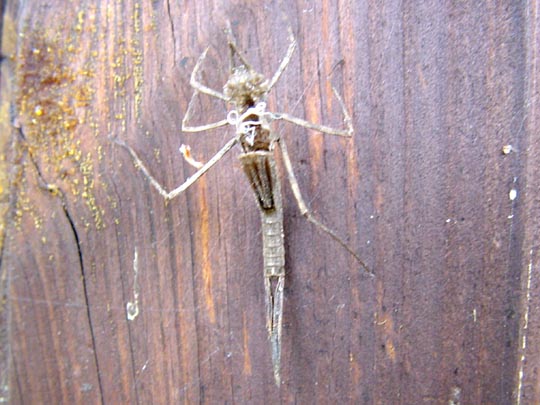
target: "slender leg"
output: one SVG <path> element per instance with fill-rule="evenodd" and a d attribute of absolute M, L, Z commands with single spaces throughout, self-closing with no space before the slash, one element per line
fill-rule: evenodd
<path fill-rule="evenodd" d="M 182 123 L 182 131 L 185 132 L 201 132 L 209 130 L 218 128 L 226 125 L 230 123 L 228 121 L 227 119 L 221 120 L 217 122 L 198 126 L 187 126 L 184 121 L 185 121 L 185 116 L 184 119 Z"/>
<path fill-rule="evenodd" d="M 187 123 L 188 120 L 190 120 L 192 112 L 192 107 L 195 99 L 199 92 L 197 89 L 192 96 L 190 101 L 186 112 L 182 121 L 182 132 L 201 132 L 221 127 L 229 124 L 228 120 L 226 119 L 213 123 L 197 126 L 189 126 Z"/>
<path fill-rule="evenodd" d="M 198 162 L 200 161 L 195 160 L 191 154 L 191 147 L 188 145 L 182 144 L 179 150 L 183 156 L 186 161 L 191 165 L 197 169 L 203 168 L 204 164 L 205 163 Z"/>
<path fill-rule="evenodd" d="M 364 270 L 372 277 L 373 273 L 357 254 L 340 238 L 333 231 L 313 217 L 313 215 L 308 208 L 301 194 L 292 166 L 286 145 L 283 139 L 279 139 L 279 143 L 281 150 L 284 164 L 287 172 L 290 185 L 301 213 L 305 218 L 330 236 L 350 253 L 359 263 Z"/>
<path fill-rule="evenodd" d="M 230 54 L 230 72 L 232 73 L 234 66 L 234 54 L 236 54 L 240 60 L 243 65 L 249 70 L 254 70 L 248 61 L 247 61 L 239 50 L 231 27 L 230 21 L 227 21 L 227 29 L 225 30 L 228 37 L 229 46 Z"/>
<path fill-rule="evenodd" d="M 312 123 L 306 120 L 292 116 L 286 113 L 272 113 L 272 117 L 274 120 L 278 120 L 282 119 L 286 121 L 290 122 L 302 127 L 315 130 L 320 132 L 339 136 L 348 137 L 352 136 L 353 132 L 354 132 L 351 119 L 346 109 L 342 99 L 339 95 L 336 89 L 333 86 L 332 89 L 341 106 L 344 117 L 344 120 L 347 126 L 347 129 L 337 129 L 322 125 Z"/>
<path fill-rule="evenodd" d="M 150 173 L 136 153 L 132 148 L 122 141 L 115 139 L 114 141 L 121 146 L 128 150 L 133 159 L 136 166 L 142 171 L 149 181 L 152 186 L 156 189 L 165 200 L 171 200 L 187 189 L 194 183 L 226 154 L 234 145 L 237 141 L 237 138 L 232 138 L 228 143 L 224 145 L 222 149 L 217 152 L 213 157 L 183 183 L 172 191 L 167 191 Z"/>
<path fill-rule="evenodd" d="M 204 85 L 197 80 L 197 74 L 205 58 L 209 48 L 207 47 L 201 55 L 192 72 L 190 79 L 190 85 L 195 89 L 200 92 L 223 100 L 228 102 L 228 98 L 223 94 Z"/>
<path fill-rule="evenodd" d="M 285 56 L 282 60 L 277 70 L 274 74 L 269 84 L 268 91 L 270 91 L 275 84 L 276 84 L 284 70 L 285 70 L 291 59 L 293 54 L 296 47 L 296 41 L 292 32 L 292 31 L 289 25 L 289 46 L 287 52 Z"/>

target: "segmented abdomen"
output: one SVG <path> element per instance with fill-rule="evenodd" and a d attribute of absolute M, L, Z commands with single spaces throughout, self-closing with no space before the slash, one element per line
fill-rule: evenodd
<path fill-rule="evenodd" d="M 262 221 L 263 247 L 264 273 L 266 277 L 273 276 L 280 276 L 285 274 L 284 266 L 285 264 L 285 259 L 282 210 L 273 210 L 269 212 L 262 211 L 261 215 Z"/>
<path fill-rule="evenodd" d="M 263 241 L 264 273 L 265 277 L 278 276 L 284 275 L 284 267 L 285 263 L 284 252 L 283 217 L 282 200 L 280 186 L 276 171 L 276 167 L 273 152 L 269 151 L 255 151 L 242 154 L 239 157 L 242 164 L 244 171 L 250 182 L 261 211 L 261 217 Z"/>

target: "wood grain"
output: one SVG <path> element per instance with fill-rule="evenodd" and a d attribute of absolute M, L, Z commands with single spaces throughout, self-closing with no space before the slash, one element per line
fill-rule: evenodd
<path fill-rule="evenodd" d="M 527 2 L 379 2 L 225 1 L 152 2 L 8 0 L 3 7 L 1 110 L 4 171 L 0 201 L 7 209 L 1 265 L 0 346 L 1 396 L 13 404 L 42 403 L 310 403 L 499 404 L 540 402 L 539 229 L 540 152 L 538 94 L 538 6 Z M 288 185 L 284 182 L 287 285 L 285 300 L 281 388 L 275 388 L 265 327 L 260 223 L 249 187 L 233 152 L 186 192 L 167 205 L 132 162 L 128 153 L 110 140 L 117 136 L 135 149 L 158 180 L 172 189 L 193 172 L 177 151 L 182 142 L 191 145 L 195 159 L 208 160 L 232 135 L 230 128 L 192 135 L 179 131 L 192 91 L 188 79 L 199 55 L 210 45 L 201 80 L 219 90 L 229 74 L 225 27 L 228 19 L 248 60 L 265 75 L 272 76 L 287 48 L 287 27 L 291 25 L 299 47 L 269 101 L 269 108 L 333 126 L 341 125 L 339 106 L 330 88 L 336 85 L 351 113 L 355 130 L 352 140 L 318 134 L 286 124 L 276 125 L 289 147 L 302 192 L 317 217 L 343 237 L 377 274 L 374 280 L 364 276 L 349 254 L 300 216 Z M 224 119 L 228 107 L 201 95 L 195 106 L 198 124 Z"/>

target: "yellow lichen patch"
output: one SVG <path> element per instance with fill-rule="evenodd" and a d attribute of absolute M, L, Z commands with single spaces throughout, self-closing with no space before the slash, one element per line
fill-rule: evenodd
<path fill-rule="evenodd" d="M 10 139 L 11 129 L 11 104 L 14 90 L 13 88 L 12 73 L 13 57 L 15 54 L 17 39 L 17 32 L 16 27 L 10 13 L 5 13 L 3 16 L 2 33 L 2 54 L 7 57 L 0 66 L 0 87 L 2 90 L 0 98 L 0 150 L 4 151 L 8 150 L 8 143 Z M 2 250 L 6 225 L 5 220 L 9 205 L 9 198 L 8 194 L 9 186 L 9 178 L 8 174 L 11 170 L 10 163 L 3 153 L 0 156 L 0 250 Z M 0 277 L 4 276 L 3 272 Z M 0 279 L 0 286 L 2 281 Z"/>
<path fill-rule="evenodd" d="M 95 91 L 92 85 L 94 76 L 79 42 L 84 26 L 85 12 L 79 12 L 72 31 L 73 36 L 60 35 L 56 30 L 30 31 L 25 32 L 17 58 L 16 78 L 19 92 L 17 96 L 17 122 L 25 140 L 24 144 L 32 159 L 39 169 L 41 180 L 52 195 L 61 195 L 60 190 L 68 197 L 80 197 L 88 209 L 94 226 L 99 229 L 103 226 L 103 210 L 97 205 L 94 186 L 94 161 L 98 154 L 97 150 L 90 149 L 94 143 L 84 138 L 93 132 L 90 125 L 92 110 L 88 108 L 92 102 Z M 37 210 L 31 210 L 37 228 L 41 222 L 37 220 Z M 31 201 L 27 202 L 23 208 L 31 207 Z"/>
<path fill-rule="evenodd" d="M 94 192 L 95 182 L 93 174 L 93 158 L 89 152 L 86 157 L 82 162 L 80 166 L 83 177 L 83 187 L 82 196 L 93 217 L 95 225 L 97 229 L 101 229 L 104 225 L 103 219 L 104 211 L 96 204 L 96 200 L 94 196 Z"/>
<path fill-rule="evenodd" d="M 144 73 L 143 68 L 143 53 L 141 43 L 135 36 L 130 43 L 130 50 L 132 58 L 133 74 L 134 83 L 135 117 L 138 123 L 140 122 L 143 84 L 144 82 L 143 78 Z M 135 33 L 140 33 L 142 22 L 141 5 L 135 2 L 133 16 L 133 25 Z"/>

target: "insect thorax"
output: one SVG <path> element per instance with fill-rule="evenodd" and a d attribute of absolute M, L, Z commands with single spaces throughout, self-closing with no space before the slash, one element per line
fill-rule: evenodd
<path fill-rule="evenodd" d="M 266 102 L 260 101 L 254 107 L 250 107 L 245 110 L 232 109 L 227 116 L 227 121 L 236 128 L 236 134 L 244 152 L 263 151 L 271 151 L 274 140 L 270 125 L 274 115 L 266 110 Z"/>
<path fill-rule="evenodd" d="M 254 106 L 261 101 L 263 101 L 268 91 L 268 82 L 263 75 L 245 67 L 243 64 L 234 68 L 232 73 L 224 87 L 224 93 L 230 103 L 232 103 L 240 114 L 244 112 L 249 108 Z"/>
<path fill-rule="evenodd" d="M 242 147 L 245 152 L 256 151 L 269 151 L 270 149 L 271 139 L 270 134 L 271 136 L 270 130 L 261 126 L 255 126 L 254 129 L 254 136 L 252 137 L 245 135 L 240 138 L 240 142 Z"/>

